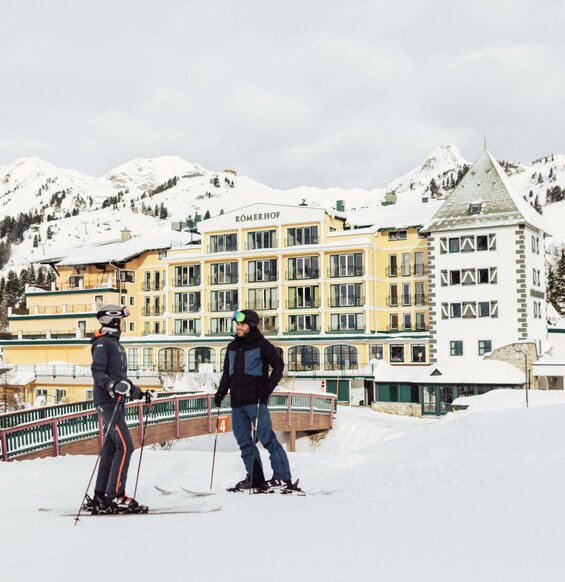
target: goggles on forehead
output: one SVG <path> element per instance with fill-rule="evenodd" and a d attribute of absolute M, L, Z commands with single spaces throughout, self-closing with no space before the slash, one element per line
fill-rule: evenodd
<path fill-rule="evenodd" d="M 243 323 L 245 320 L 245 314 L 240 311 L 235 311 L 232 317 L 232 320 L 234 320 L 239 323 Z"/>
<path fill-rule="evenodd" d="M 115 309 L 101 309 L 97 314 L 97 318 L 104 317 L 116 317 L 120 318 L 125 317 L 129 317 L 131 313 L 127 306 L 125 306 Z"/>

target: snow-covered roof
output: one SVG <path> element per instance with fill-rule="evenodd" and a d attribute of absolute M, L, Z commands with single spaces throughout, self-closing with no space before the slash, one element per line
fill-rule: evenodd
<path fill-rule="evenodd" d="M 184 232 L 167 231 L 163 233 L 156 232 L 140 236 L 135 236 L 125 241 L 109 241 L 69 248 L 49 257 L 44 257 L 36 262 L 43 263 L 56 263 L 60 265 L 81 265 L 101 263 L 127 261 L 147 251 L 169 249 L 173 247 L 183 246 L 200 240 L 200 235 L 194 233 Z"/>
<path fill-rule="evenodd" d="M 9 386 L 26 386 L 35 380 L 35 374 L 30 371 L 20 371 L 16 369 L 8 369 L 6 372 L 3 368 L 1 371 L 0 369 L 1 377 L 1 382 L 5 383 Z"/>
<path fill-rule="evenodd" d="M 524 373 L 517 368 L 508 363 L 495 360 L 474 360 L 458 359 L 427 366 L 395 366 L 383 361 L 379 361 L 375 368 L 375 381 L 382 382 L 425 384 L 485 384 L 518 385 L 524 382 Z"/>
<path fill-rule="evenodd" d="M 540 214 L 517 193 L 503 169 L 489 151 L 485 149 L 463 179 L 429 222 L 424 226 L 423 231 L 441 231 L 497 225 L 502 226 L 522 223 L 526 223 L 547 233 L 548 229 Z M 470 205 L 481 199 L 481 211 L 474 215 L 469 212 Z"/>

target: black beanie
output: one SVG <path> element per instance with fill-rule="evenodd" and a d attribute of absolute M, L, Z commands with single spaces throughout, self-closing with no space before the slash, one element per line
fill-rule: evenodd
<path fill-rule="evenodd" d="M 256 311 L 248 309 L 240 310 L 245 316 L 243 323 L 246 323 L 252 327 L 258 327 L 260 321 L 258 313 Z"/>

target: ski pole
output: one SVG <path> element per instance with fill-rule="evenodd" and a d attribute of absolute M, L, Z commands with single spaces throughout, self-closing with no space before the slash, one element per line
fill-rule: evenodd
<path fill-rule="evenodd" d="M 257 404 L 257 412 L 255 421 L 254 425 L 253 440 L 253 446 L 254 446 L 252 462 L 250 480 L 249 495 L 251 495 L 253 479 L 254 468 L 255 462 L 255 457 L 256 453 L 259 454 L 256 444 L 258 439 L 257 438 L 257 434 L 259 417 L 260 403 L 260 399 L 258 399 Z"/>
<path fill-rule="evenodd" d="M 218 425 L 220 412 L 220 408 L 218 405 L 217 410 L 216 427 L 216 431 L 213 452 L 213 458 L 211 474 L 210 489 L 211 491 L 213 486 L 214 469 L 217 444 L 218 432 Z"/>
<path fill-rule="evenodd" d="M 137 490 L 139 477 L 142 458 L 144 446 L 145 437 L 146 433 L 146 428 L 148 423 L 149 415 L 151 407 L 151 399 L 148 403 L 146 399 L 147 408 L 148 408 L 146 417 L 143 423 L 143 430 L 139 461 L 138 465 L 135 485 L 133 498 L 135 499 Z"/>
<path fill-rule="evenodd" d="M 115 417 L 120 403 L 122 399 L 121 394 L 118 398 L 111 417 L 103 437 L 102 445 L 95 464 L 94 468 L 92 472 L 86 489 L 84 494 L 77 514 L 75 518 L 75 527 L 80 519 L 80 515 L 82 511 L 84 501 L 87 495 L 97 467 L 99 463 L 102 453 L 105 444 L 112 426 Z"/>

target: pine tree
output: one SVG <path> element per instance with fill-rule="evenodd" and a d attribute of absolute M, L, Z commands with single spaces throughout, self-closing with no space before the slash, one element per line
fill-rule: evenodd
<path fill-rule="evenodd" d="M 203 219 L 206 220 L 212 217 L 211 216 L 211 215 L 209 210 L 207 210 L 205 214 Z"/>
<path fill-rule="evenodd" d="M 38 235 L 36 234 L 33 239 L 33 248 L 37 248 L 39 244 L 39 242 Z"/>
<path fill-rule="evenodd" d="M 53 230 L 51 226 L 48 226 L 46 234 L 47 240 L 52 239 L 53 235 Z"/>
<path fill-rule="evenodd" d="M 555 271 L 555 280 L 553 296 L 553 305 L 561 315 L 564 313 L 565 303 L 565 248 L 562 247 L 559 259 L 558 259 Z"/>
<path fill-rule="evenodd" d="M 539 214 L 543 214 L 543 210 L 539 201 L 539 197 L 540 196 L 536 195 L 533 205 L 533 206 L 535 209 Z"/>

